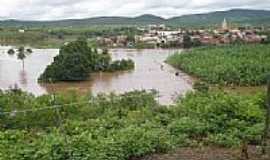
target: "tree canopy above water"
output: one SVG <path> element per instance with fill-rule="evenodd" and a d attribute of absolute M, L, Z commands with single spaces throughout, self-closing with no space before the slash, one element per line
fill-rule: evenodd
<path fill-rule="evenodd" d="M 88 46 L 87 41 L 83 39 L 78 39 L 78 40 L 70 43 L 62 47 L 58 56 L 55 57 L 53 63 L 47 67 L 43 74 L 40 76 L 39 80 L 44 81 L 75 81 L 86 80 L 91 72 L 102 71 L 111 71 L 111 63 L 112 65 L 110 54 L 99 54 L 97 49 Z M 127 60 L 121 60 L 131 64 L 126 67 L 118 67 L 122 70 L 129 69 L 133 69 L 134 65 L 133 61 Z"/>
<path fill-rule="evenodd" d="M 17 59 L 21 60 L 23 65 L 23 70 L 24 68 L 24 60 L 27 56 L 28 55 L 32 53 L 33 53 L 32 49 L 29 48 L 25 49 L 26 48 L 22 46 L 17 49 Z M 8 50 L 7 53 L 8 55 L 13 56 L 16 52 L 13 48 L 12 48 Z"/>

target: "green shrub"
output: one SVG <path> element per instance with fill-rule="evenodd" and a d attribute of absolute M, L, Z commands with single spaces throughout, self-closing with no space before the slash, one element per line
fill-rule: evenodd
<path fill-rule="evenodd" d="M 87 41 L 79 40 L 78 41 L 72 42 L 67 45 L 62 47 L 58 56 L 55 57 L 53 63 L 47 67 L 43 74 L 40 76 L 39 80 L 44 81 L 50 81 L 48 80 L 57 81 L 64 81 L 83 80 L 87 79 L 89 76 L 89 74 L 96 64 L 95 60 L 98 55 L 98 54 L 92 51 L 92 48 L 88 47 Z"/>
<path fill-rule="evenodd" d="M 263 130 L 264 114 L 264 110 L 262 109 L 263 103 L 260 98 L 248 97 L 243 96 L 231 95 L 221 92 L 213 92 L 205 93 L 200 92 L 194 93 L 187 94 L 185 98 L 181 102 L 179 108 L 175 108 L 175 113 L 174 111 L 176 117 L 184 117 L 172 123 L 170 128 L 172 133 L 186 133 L 191 136 L 206 139 L 205 143 L 208 143 L 207 140 L 210 137 L 212 143 L 218 144 L 220 145 L 223 141 L 221 137 L 226 138 L 226 135 L 234 141 L 234 144 L 240 144 L 241 140 L 245 140 L 249 142 L 257 142 L 261 135 Z M 214 139 L 218 140 L 215 143 Z M 224 142 L 228 141 L 225 138 Z M 226 143 L 225 146 L 229 146 Z"/>
<path fill-rule="evenodd" d="M 109 71 L 118 71 L 125 70 L 129 70 L 133 69 L 135 65 L 133 61 L 129 59 L 128 60 L 122 59 L 124 60 L 118 60 L 114 61 L 109 65 L 108 70 Z"/>
<path fill-rule="evenodd" d="M 183 117 L 181 118 L 176 120 L 171 123 L 170 124 L 168 127 L 171 133 L 172 134 L 178 136 L 176 135 L 186 134 L 190 136 L 192 138 L 202 138 L 201 136 L 206 136 L 209 129 L 208 130 L 208 125 L 200 120 L 196 119 L 192 119 L 188 117 Z"/>
<path fill-rule="evenodd" d="M 196 82 L 193 86 L 194 89 L 201 92 L 205 92 L 209 91 L 209 85 L 207 83 L 201 82 Z"/>

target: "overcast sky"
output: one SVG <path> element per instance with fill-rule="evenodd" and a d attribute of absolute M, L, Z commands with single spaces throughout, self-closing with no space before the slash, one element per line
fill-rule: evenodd
<path fill-rule="evenodd" d="M 54 20 L 61 19 L 80 18 L 84 18 L 102 16 L 136 16 L 144 14 L 154 14 L 165 18 L 187 14 L 199 13 L 236 8 L 261 9 L 270 9 L 270 0 L 0 0 L 0 19 L 10 19 L 33 20 Z"/>

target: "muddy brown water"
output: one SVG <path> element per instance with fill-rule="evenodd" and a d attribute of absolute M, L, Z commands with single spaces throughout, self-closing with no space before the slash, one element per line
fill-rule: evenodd
<path fill-rule="evenodd" d="M 184 94 L 192 89 L 192 79 L 185 74 L 164 63 L 167 57 L 179 50 L 149 49 L 144 50 L 126 49 L 116 49 L 110 50 L 113 60 L 120 59 L 130 59 L 134 60 L 136 66 L 134 70 L 130 71 L 110 73 L 94 73 L 90 75 L 90 79 L 86 81 L 72 83 L 64 82 L 52 84 L 38 84 L 37 79 L 47 66 L 52 62 L 54 57 L 58 54 L 59 50 L 57 49 L 34 49 L 32 54 L 25 59 L 25 67 L 23 71 L 21 60 L 17 60 L 16 56 L 10 56 L 6 54 L 7 50 L 11 47 L 2 47 L 0 49 L 0 89 L 7 89 L 15 84 L 17 84 L 22 90 L 33 93 L 35 95 L 40 95 L 53 92 L 54 91 L 65 91 L 73 89 L 81 93 L 87 93 L 91 92 L 94 94 L 115 92 L 117 94 L 135 90 L 147 90 L 156 89 L 159 93 L 157 100 L 162 104 L 170 104 L 180 95 Z M 179 76 L 174 75 L 179 71 Z"/>

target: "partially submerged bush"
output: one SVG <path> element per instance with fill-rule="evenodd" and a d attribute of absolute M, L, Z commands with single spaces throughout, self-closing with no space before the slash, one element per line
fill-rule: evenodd
<path fill-rule="evenodd" d="M 129 70 L 133 69 L 135 65 L 133 61 L 129 59 L 128 60 L 122 59 L 124 60 L 117 60 L 111 63 L 108 70 L 111 71 L 118 71 L 125 70 Z"/>
<path fill-rule="evenodd" d="M 72 42 L 67 45 L 62 47 L 58 56 L 55 57 L 53 63 L 47 67 L 43 74 L 39 77 L 39 80 L 44 81 L 50 81 L 48 80 L 57 81 L 65 81 L 84 80 L 88 78 L 89 74 L 94 68 L 96 64 L 95 60 L 98 56 L 98 53 L 94 52 L 93 52 L 92 48 L 88 47 L 87 43 L 86 41 L 78 40 L 79 41 Z"/>
<path fill-rule="evenodd" d="M 6 52 L 10 55 L 14 55 L 15 54 L 15 50 L 11 48 L 12 49 L 10 49 Z"/>
<path fill-rule="evenodd" d="M 88 46 L 87 41 L 80 39 L 70 43 L 62 47 L 60 51 L 59 55 L 54 58 L 54 62 L 46 68 L 44 72 L 39 78 L 40 81 L 79 81 L 89 79 L 90 73 L 98 71 L 108 71 L 125 70 L 134 69 L 134 62 L 130 60 L 126 60 L 111 62 L 111 58 L 109 54 L 99 54 L 97 50 L 92 48 Z"/>

